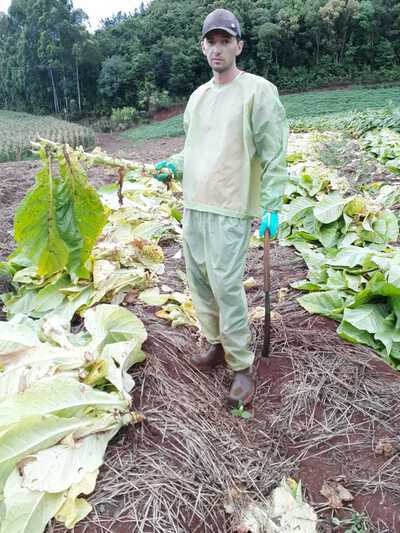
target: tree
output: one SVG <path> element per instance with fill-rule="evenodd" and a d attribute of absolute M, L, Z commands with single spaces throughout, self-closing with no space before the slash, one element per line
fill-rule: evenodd
<path fill-rule="evenodd" d="M 103 63 L 98 82 L 99 93 L 103 96 L 104 100 L 111 106 L 117 107 L 124 103 L 124 90 L 128 80 L 128 65 L 125 59 L 118 55 L 114 55 L 111 57 L 106 59 Z"/>
<path fill-rule="evenodd" d="M 88 16 L 81 10 L 74 10 L 70 0 L 13 0 L 6 16 L 7 20 L 6 36 L 1 45 L 4 60 L 0 65 L 2 77 L 5 81 L 7 97 L 11 107 L 21 107 L 20 99 L 25 110 L 41 112 L 52 110 L 57 113 L 64 109 L 68 112 L 70 100 L 78 98 L 75 92 L 79 87 L 76 83 L 79 61 L 78 51 L 90 37 L 84 25 Z M 17 89 L 15 97 L 11 95 Z"/>
<path fill-rule="evenodd" d="M 346 46 L 350 37 L 352 25 L 352 18 L 356 16 L 360 8 L 359 0 L 329 0 L 326 5 L 320 8 L 321 17 L 330 36 L 330 45 L 334 54 L 335 62 L 337 64 L 342 64 L 346 49 Z"/>
<path fill-rule="evenodd" d="M 209 79 L 211 71 L 199 48 L 202 20 L 215 7 L 225 7 L 236 13 L 241 22 L 245 47 L 239 59 L 239 68 L 267 77 L 280 86 L 283 80 L 287 87 L 331 81 L 354 72 L 364 72 L 385 66 L 386 74 L 400 65 L 400 0 L 185 0 L 153 0 L 130 14 L 120 13 L 103 21 L 102 27 L 92 35 L 86 30 L 87 18 L 83 11 L 73 9 L 72 0 L 13 0 L 8 13 L 0 16 L 0 106 L 39 112 L 86 112 L 97 109 L 108 110 L 114 106 L 133 106 L 152 107 L 156 99 L 184 98 L 198 85 Z"/>

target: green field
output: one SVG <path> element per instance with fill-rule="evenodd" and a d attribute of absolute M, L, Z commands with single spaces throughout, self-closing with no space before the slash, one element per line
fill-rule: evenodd
<path fill-rule="evenodd" d="M 351 111 L 365 111 L 365 109 L 375 109 L 383 107 L 390 102 L 400 106 L 400 87 L 369 89 L 364 88 L 327 91 L 310 92 L 299 94 L 286 95 L 281 97 L 289 119 L 294 119 L 306 117 L 314 117 L 334 113 L 339 113 Z"/>
<path fill-rule="evenodd" d="M 87 148 L 93 147 L 95 143 L 95 138 L 94 133 L 91 129 L 82 127 L 65 121 L 46 116 L 36 116 L 25 113 L 20 113 L 0 110 L 0 162 L 18 160 L 26 158 L 30 156 L 30 142 L 39 136 L 58 142 L 65 142 L 75 147 L 81 145 Z"/>
<path fill-rule="evenodd" d="M 368 109 L 380 109 L 391 103 L 400 107 L 400 87 L 390 88 L 359 88 L 355 89 L 311 92 L 281 96 L 293 131 L 314 128 L 330 129 L 338 127 L 351 116 L 353 112 L 362 112 Z M 86 149 L 94 146 L 95 140 L 93 130 L 51 117 L 34 116 L 26 113 L 19 113 L 0 110 L 0 161 L 20 160 L 30 156 L 30 141 L 39 136 L 59 142 L 65 142 L 73 146 L 82 145 Z M 175 137 L 183 135 L 182 114 L 163 121 L 137 127 L 122 133 L 121 137 L 129 140 L 134 143 L 166 137 Z"/>
<path fill-rule="evenodd" d="M 150 124 L 138 126 L 138 127 L 130 129 L 121 134 L 121 136 L 135 142 L 166 137 L 176 137 L 184 134 L 183 125 L 183 115 L 178 115 L 160 122 L 155 122 Z"/>
<path fill-rule="evenodd" d="M 311 92 L 287 95 L 281 97 L 289 119 L 294 122 L 312 119 L 318 117 L 328 118 L 327 115 L 333 114 L 337 118 L 347 114 L 352 111 L 364 111 L 368 109 L 376 109 L 384 107 L 390 102 L 396 105 L 400 106 L 400 87 L 370 89 L 364 88 L 340 90 Z M 121 136 L 135 142 L 165 137 L 175 137 L 183 135 L 182 114 L 158 123 L 140 126 L 129 130 L 123 133 Z"/>

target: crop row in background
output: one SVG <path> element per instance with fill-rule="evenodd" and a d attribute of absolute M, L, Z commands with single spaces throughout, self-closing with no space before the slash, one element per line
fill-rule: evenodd
<path fill-rule="evenodd" d="M 74 147 L 82 145 L 85 149 L 94 147 L 95 141 L 94 132 L 89 128 L 84 127 L 48 116 L 36 116 L 25 113 L 20 113 L 0 110 L 0 162 L 13 161 L 29 158 L 31 154 L 31 141 L 39 136 L 58 142 L 65 142 Z"/>

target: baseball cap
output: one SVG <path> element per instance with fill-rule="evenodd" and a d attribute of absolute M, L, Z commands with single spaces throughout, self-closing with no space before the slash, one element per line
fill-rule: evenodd
<path fill-rule="evenodd" d="M 203 39 L 210 31 L 218 29 L 223 30 L 236 37 L 241 37 L 241 31 L 240 24 L 237 18 L 234 14 L 229 11 L 225 9 L 216 9 L 209 14 L 206 18 L 203 25 L 202 34 Z"/>

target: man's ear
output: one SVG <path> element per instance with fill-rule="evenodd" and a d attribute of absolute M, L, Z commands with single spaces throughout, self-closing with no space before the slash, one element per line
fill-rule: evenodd
<path fill-rule="evenodd" d="M 200 41 L 200 45 L 203 55 L 207 56 L 205 55 L 207 55 L 205 47 L 205 39 L 203 39 Z"/>
<path fill-rule="evenodd" d="M 236 56 L 238 56 L 242 53 L 244 46 L 244 42 L 245 41 L 241 40 L 236 44 L 238 44 L 238 48 L 236 54 Z"/>

